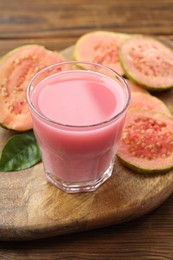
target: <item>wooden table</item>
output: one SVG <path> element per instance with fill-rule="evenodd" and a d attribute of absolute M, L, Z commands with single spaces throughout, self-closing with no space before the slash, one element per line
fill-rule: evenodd
<path fill-rule="evenodd" d="M 173 40 L 173 0 L 128 0 L 124 1 L 112 0 L 107 1 L 103 0 L 98 1 L 94 0 L 48 0 L 50 1 L 40 0 L 31 1 L 23 0 L 0 0 L 0 55 L 4 54 L 8 51 L 16 47 L 24 44 L 33 43 L 43 44 L 50 49 L 59 51 L 74 44 L 78 37 L 87 32 L 101 29 L 127 33 L 138 33 L 156 35 L 160 35 Z M 127 223 L 83 232 L 35 241 L 13 242 L 0 242 L 0 259 L 15 259 L 19 260 L 28 259 L 37 259 L 41 260 L 54 259 L 78 259 L 82 260 L 97 259 L 139 259 L 159 259 L 164 260 L 173 259 L 173 196 L 170 196 L 166 202 L 153 212 L 140 218 Z"/>

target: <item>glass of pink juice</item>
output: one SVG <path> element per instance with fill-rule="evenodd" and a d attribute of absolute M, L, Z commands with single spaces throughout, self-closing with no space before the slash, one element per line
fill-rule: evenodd
<path fill-rule="evenodd" d="M 97 64 L 82 62 L 69 61 L 50 66 L 37 73 L 30 83 L 27 90 L 27 98 L 30 108 L 33 124 L 33 129 L 41 151 L 44 168 L 47 179 L 54 185 L 67 192 L 77 192 L 94 191 L 112 175 L 114 164 L 114 160 L 118 144 L 122 131 L 130 98 L 129 88 L 123 78 L 110 68 Z"/>

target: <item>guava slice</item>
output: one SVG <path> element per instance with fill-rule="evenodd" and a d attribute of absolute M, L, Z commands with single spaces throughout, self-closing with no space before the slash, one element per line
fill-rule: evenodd
<path fill-rule="evenodd" d="M 119 61 L 118 52 L 119 48 L 121 45 L 129 36 L 128 34 L 109 32 L 110 31 L 96 31 L 85 34 L 79 38 L 74 47 L 74 50 L 72 56 L 74 60 L 83 61 L 87 61 L 101 64 L 107 66 L 108 66 L 113 69 L 121 75 L 125 74 L 124 73 L 124 72 L 121 65 Z"/>
<path fill-rule="evenodd" d="M 125 41 L 121 46 L 119 53 L 119 58 L 122 66 L 127 77 L 151 90 L 162 90 L 167 89 L 173 87 L 173 50 L 166 45 L 159 41 L 154 38 L 149 37 L 145 36 L 133 36 Z"/>
<path fill-rule="evenodd" d="M 136 92 L 132 92 L 131 97 L 130 106 L 129 104 L 129 109 L 133 108 L 134 109 L 146 109 L 152 111 L 158 112 L 166 114 L 171 117 L 172 116 L 171 112 L 165 104 L 164 102 L 163 102 L 158 98 L 152 95 L 150 95 L 143 93 Z"/>
<path fill-rule="evenodd" d="M 18 131 L 24 131 L 28 130 L 32 128 L 32 120 L 30 114 L 28 105 L 26 99 L 26 89 L 29 82 L 34 75 L 40 70 L 47 66 L 65 60 L 59 53 L 48 50 L 43 47 L 45 46 L 37 45 L 26 45 L 17 48 L 11 51 L 4 56 L 0 60 L 0 124 L 6 128 Z"/>
<path fill-rule="evenodd" d="M 173 168 L 173 118 L 166 115 L 165 114 L 147 110 L 141 110 L 131 109 L 128 113 L 126 120 L 125 126 L 123 132 L 118 148 L 117 155 L 124 164 L 128 167 L 138 172 L 151 173 L 157 173 L 165 172 L 172 168 Z"/>
<path fill-rule="evenodd" d="M 148 94 L 150 94 L 149 91 L 134 82 L 130 81 L 132 80 L 126 79 L 126 81 L 129 87 L 131 92 L 133 93 L 134 92 L 138 92 Z"/>

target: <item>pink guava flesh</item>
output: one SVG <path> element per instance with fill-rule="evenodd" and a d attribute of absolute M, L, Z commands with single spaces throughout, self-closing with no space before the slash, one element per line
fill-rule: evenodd
<path fill-rule="evenodd" d="M 29 82 L 36 73 L 40 70 L 54 63 L 57 63 L 64 60 L 64 58 L 56 52 L 50 51 L 39 45 L 26 45 L 15 49 L 5 55 L 0 61 L 0 119 L 0 124 L 7 128 L 18 131 L 24 131 L 28 130 L 32 128 L 32 120 L 30 114 L 28 105 L 26 99 L 26 89 Z"/>
<path fill-rule="evenodd" d="M 81 60 L 98 63 L 103 65 L 108 66 L 116 71 L 121 75 L 125 74 L 124 73 L 118 57 L 119 48 L 124 41 L 128 38 L 129 38 L 129 35 L 121 33 L 117 33 L 106 31 L 93 31 L 95 32 L 88 33 L 80 37 L 76 44 L 75 45 L 73 54 L 73 58 L 76 60 Z"/>
<path fill-rule="evenodd" d="M 124 129 L 121 140 L 119 145 L 117 154 L 118 156 L 126 166 L 139 172 L 163 172 L 167 171 L 173 167 L 173 118 L 163 114 L 151 111 L 143 110 L 135 110 L 130 109 L 128 113 Z"/>
<path fill-rule="evenodd" d="M 165 45 L 159 41 L 149 37 L 141 36 L 134 36 L 124 42 L 121 47 L 119 55 L 121 63 L 126 75 L 138 83 L 145 86 L 150 89 L 155 90 L 165 89 L 173 87 L 173 50 Z"/>
<path fill-rule="evenodd" d="M 165 104 L 165 103 L 158 98 L 152 95 L 136 92 L 131 94 L 131 99 L 129 108 L 144 109 L 146 109 L 152 111 L 163 113 L 169 115 L 167 116 L 172 116 L 171 112 Z"/>

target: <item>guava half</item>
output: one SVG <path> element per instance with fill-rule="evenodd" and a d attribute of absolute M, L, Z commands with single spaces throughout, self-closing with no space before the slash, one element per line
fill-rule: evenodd
<path fill-rule="evenodd" d="M 5 127 L 13 130 L 20 131 L 24 131 L 28 130 L 32 128 L 32 120 L 30 114 L 28 105 L 26 99 L 26 89 L 29 82 L 34 75 L 40 70 L 47 66 L 65 60 L 59 53 L 51 51 L 46 49 L 42 46 L 38 45 L 25 45 L 17 48 L 11 51 L 4 56 L 0 60 L 0 124 Z"/>
<path fill-rule="evenodd" d="M 158 98 L 152 95 L 150 95 L 143 93 L 136 92 L 132 92 L 131 97 L 130 106 L 129 104 L 129 109 L 133 108 L 134 109 L 146 109 L 152 111 L 158 112 L 166 114 L 171 117 L 172 116 L 171 112 L 165 104 L 165 103 Z"/>
<path fill-rule="evenodd" d="M 121 46 L 119 52 L 119 58 L 122 66 L 127 77 L 151 90 L 155 90 L 154 91 L 167 89 L 173 87 L 173 49 L 164 44 L 158 40 L 154 38 L 143 36 L 133 36 L 125 41 Z"/>
<path fill-rule="evenodd" d="M 173 118 L 166 115 L 165 114 L 147 110 L 141 110 L 131 109 L 128 113 L 125 125 L 121 139 L 118 148 L 117 155 L 124 164 L 128 167 L 138 172 L 151 173 L 157 173 L 165 172 L 172 168 L 173 168 Z"/>
<path fill-rule="evenodd" d="M 113 69 L 121 75 L 125 74 L 124 73 L 124 72 L 121 65 L 119 61 L 118 52 L 119 48 L 121 45 L 129 36 L 128 34 L 109 32 L 111 31 L 96 31 L 85 34 L 79 38 L 74 47 L 73 55 L 72 56 L 74 60 L 83 61 L 87 61 L 101 64 L 107 66 L 108 66 Z"/>

